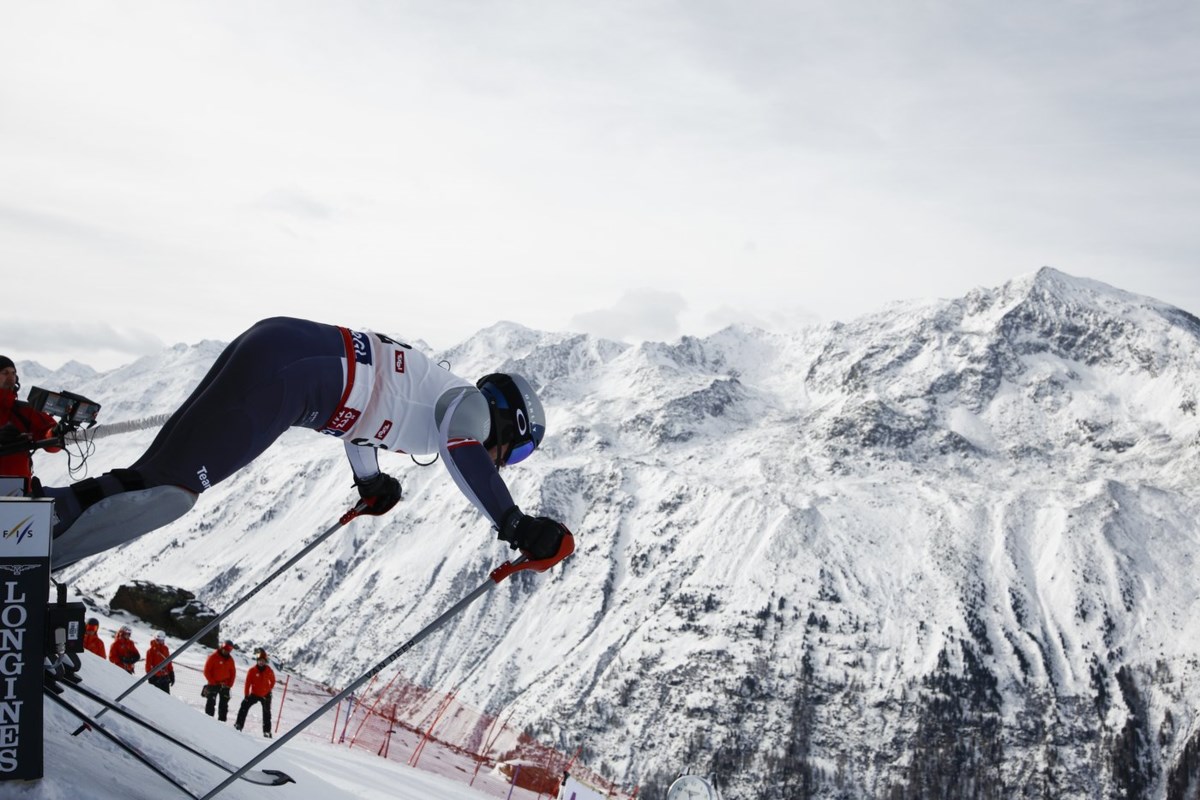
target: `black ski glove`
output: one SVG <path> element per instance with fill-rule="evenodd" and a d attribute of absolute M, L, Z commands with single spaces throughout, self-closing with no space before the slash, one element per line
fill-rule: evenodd
<path fill-rule="evenodd" d="M 400 500 L 402 496 L 402 488 L 400 482 L 391 476 L 381 472 L 371 478 L 362 480 L 356 478 L 355 483 L 361 498 L 369 503 L 369 508 L 362 513 L 370 515 L 382 515 L 392 509 Z"/>
<path fill-rule="evenodd" d="M 509 543 L 512 549 L 519 549 L 532 560 L 542 560 L 558 554 L 566 529 L 563 525 L 547 517 L 533 517 L 523 514 L 515 505 L 505 516 L 499 530 L 498 538 Z"/>
<path fill-rule="evenodd" d="M 5 447 L 29 441 L 28 436 L 17 429 L 11 422 L 0 427 L 0 447 Z"/>

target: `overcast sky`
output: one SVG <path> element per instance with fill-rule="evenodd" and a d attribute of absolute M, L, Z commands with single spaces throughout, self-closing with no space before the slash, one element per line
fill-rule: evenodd
<path fill-rule="evenodd" d="M 260 317 L 284 314 L 385 331 L 447 348 L 502 318 L 543 330 L 579 330 L 631 341 L 706 334 L 734 320 L 776 329 L 806 321 L 854 318 L 897 300 L 956 296 L 1049 266 L 1200 311 L 1200 5 L 1193 0 L 1120 2 L 873 0 L 492 1 L 44 2 L 0 1 L 0 258 L 5 282 L 0 353 L 54 367 L 71 357 L 104 369 L 172 343 L 231 338 Z"/>

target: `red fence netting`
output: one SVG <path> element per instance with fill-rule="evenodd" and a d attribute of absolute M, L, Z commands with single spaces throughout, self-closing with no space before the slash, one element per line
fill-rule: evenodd
<path fill-rule="evenodd" d="M 571 756 L 540 742 L 511 723 L 512 708 L 491 714 L 457 700 L 456 691 L 443 692 L 411 683 L 398 672 L 380 687 L 377 675 L 362 691 L 340 702 L 297 736 L 329 744 L 355 748 L 465 783 L 488 796 L 555 797 L 564 771 L 610 798 L 636 798 L 637 788 L 623 789 L 577 760 L 581 747 Z M 308 717 L 337 693 L 336 689 L 278 670 L 271 722 L 274 732 L 286 731 Z M 205 683 L 198 665 L 207 655 L 188 653 L 175 662 L 177 679 L 172 693 L 199 709 L 205 705 L 199 691 Z M 232 725 L 242 698 L 241 682 L 246 666 L 239 664 L 239 679 L 231 697 L 228 722 Z M 244 729 L 249 732 L 261 731 L 260 706 L 253 706 Z"/>

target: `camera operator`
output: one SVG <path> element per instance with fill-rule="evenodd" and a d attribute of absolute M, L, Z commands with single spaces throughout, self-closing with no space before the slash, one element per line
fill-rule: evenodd
<path fill-rule="evenodd" d="M 56 419 L 17 399 L 20 382 L 14 362 L 6 356 L 0 356 L 0 476 L 20 477 L 26 480 L 27 488 L 32 476 L 32 443 L 57 436 Z M 43 449 L 56 453 L 61 447 L 48 446 Z"/>

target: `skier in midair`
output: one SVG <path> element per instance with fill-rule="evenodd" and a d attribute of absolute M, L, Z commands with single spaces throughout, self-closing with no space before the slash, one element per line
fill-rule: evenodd
<path fill-rule="evenodd" d="M 342 439 L 367 514 L 383 515 L 401 499 L 401 483 L 378 468 L 379 449 L 418 455 L 438 454 L 458 487 L 497 528 L 499 538 L 537 561 L 558 555 L 567 529 L 554 519 L 525 515 L 514 502 L 498 470 L 527 458 L 545 437 L 545 411 L 529 383 L 518 374 L 491 373 L 473 384 L 438 366 L 421 352 L 384 334 L 277 316 L 258 322 L 228 345 L 186 401 L 174 412 L 145 453 L 127 469 L 116 469 L 65 487 L 45 487 L 44 493 L 55 500 L 53 564 L 56 569 L 124 543 L 175 520 L 190 510 L 200 494 L 249 464 L 290 427 L 304 427 Z"/>

